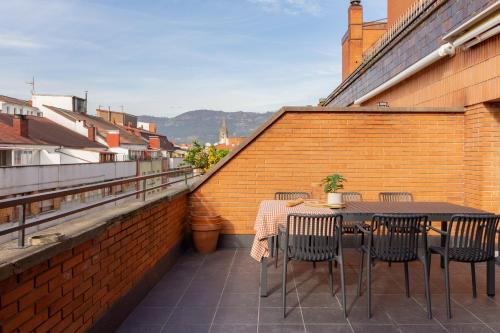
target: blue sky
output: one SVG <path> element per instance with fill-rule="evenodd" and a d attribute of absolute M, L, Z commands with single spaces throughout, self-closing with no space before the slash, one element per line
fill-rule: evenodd
<path fill-rule="evenodd" d="M 35 74 L 37 92 L 83 95 L 84 90 L 89 90 L 89 107 L 93 109 L 99 105 L 110 106 L 118 111 L 123 104 L 126 113 L 171 116 L 190 110 L 204 108 L 228 111 L 273 111 L 284 105 L 315 105 L 320 97 L 325 97 L 341 80 L 341 55 L 340 40 L 346 29 L 348 0 L 130 0 L 2 0 L 0 4 L 0 12 L 4 13 L 0 22 L 0 61 L 2 68 L 0 83 L 0 94 L 23 98 L 29 98 L 30 87 L 25 83 Z M 386 18 L 386 0 L 363 0 L 365 21 Z"/>

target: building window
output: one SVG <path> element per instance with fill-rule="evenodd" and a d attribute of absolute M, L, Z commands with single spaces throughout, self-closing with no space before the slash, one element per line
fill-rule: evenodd
<path fill-rule="evenodd" d="M 10 150 L 0 150 L 0 166 L 9 166 L 11 165 L 11 161 L 12 151 Z"/>
<path fill-rule="evenodd" d="M 31 165 L 35 164 L 34 161 L 34 156 L 33 151 L 27 150 L 22 150 L 18 151 L 14 151 L 14 164 L 17 165 Z"/>
<path fill-rule="evenodd" d="M 47 199 L 49 200 L 44 200 L 40 202 L 40 212 L 45 212 L 49 211 L 54 210 L 54 200 L 52 199 Z"/>

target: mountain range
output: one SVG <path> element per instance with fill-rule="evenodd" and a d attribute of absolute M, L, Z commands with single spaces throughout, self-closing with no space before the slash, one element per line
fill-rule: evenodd
<path fill-rule="evenodd" d="M 178 144 L 183 143 L 190 143 L 194 140 L 198 140 L 201 143 L 213 143 L 218 142 L 218 137 L 219 129 L 224 118 L 226 119 L 229 136 L 248 136 L 271 116 L 273 112 L 260 113 L 239 111 L 237 112 L 229 112 L 209 110 L 195 110 L 186 112 L 174 117 L 139 116 L 139 121 L 146 122 L 154 122 L 157 126 L 157 132 L 167 136 L 169 140 Z"/>

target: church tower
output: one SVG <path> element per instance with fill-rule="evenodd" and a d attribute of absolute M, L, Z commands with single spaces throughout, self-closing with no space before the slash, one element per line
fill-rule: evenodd
<path fill-rule="evenodd" d="M 222 119 L 221 125 L 219 129 L 219 144 L 228 144 L 228 131 L 225 118 Z"/>

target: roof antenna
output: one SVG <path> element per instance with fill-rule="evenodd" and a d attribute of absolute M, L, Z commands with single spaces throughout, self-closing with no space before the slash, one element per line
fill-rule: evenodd
<path fill-rule="evenodd" d="M 32 95 L 35 94 L 35 78 L 33 75 L 32 80 L 33 81 L 29 81 L 25 83 L 29 85 L 31 86 L 31 93 Z"/>

